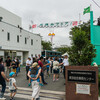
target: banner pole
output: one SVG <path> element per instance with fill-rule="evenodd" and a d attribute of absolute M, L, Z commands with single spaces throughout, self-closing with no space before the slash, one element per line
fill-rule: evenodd
<path fill-rule="evenodd" d="M 90 33 L 91 39 L 91 43 L 94 44 L 93 37 L 93 11 L 90 11 Z"/>

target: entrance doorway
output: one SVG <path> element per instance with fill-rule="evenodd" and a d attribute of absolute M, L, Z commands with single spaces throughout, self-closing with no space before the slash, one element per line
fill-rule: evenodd
<path fill-rule="evenodd" d="M 14 60 L 16 56 L 16 51 L 5 51 L 4 54 L 4 59 L 7 59 L 8 56 L 10 56 L 11 60 Z"/>

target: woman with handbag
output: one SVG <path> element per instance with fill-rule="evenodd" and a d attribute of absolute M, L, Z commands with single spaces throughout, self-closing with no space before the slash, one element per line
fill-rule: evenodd
<path fill-rule="evenodd" d="M 58 81 L 59 71 L 59 63 L 57 58 L 56 56 L 55 61 L 53 61 L 53 74 L 54 72 L 53 77 L 53 81 L 56 81 L 54 80 Z"/>

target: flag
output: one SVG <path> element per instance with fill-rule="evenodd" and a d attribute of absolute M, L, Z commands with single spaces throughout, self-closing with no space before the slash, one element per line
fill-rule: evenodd
<path fill-rule="evenodd" d="M 80 25 L 82 22 L 82 20 L 80 20 L 79 23 Z"/>
<path fill-rule="evenodd" d="M 79 22 L 76 21 L 72 22 L 73 27 L 74 26 L 77 26 L 79 24 L 77 23 Z"/>
<path fill-rule="evenodd" d="M 29 30 L 33 29 L 32 28 L 31 24 L 30 26 L 29 24 Z"/>
<path fill-rule="evenodd" d="M 36 24 L 34 24 L 33 23 L 32 28 L 36 28 Z"/>
<path fill-rule="evenodd" d="M 90 5 L 89 7 L 85 8 L 83 14 L 83 15 L 87 13 L 90 13 Z"/>

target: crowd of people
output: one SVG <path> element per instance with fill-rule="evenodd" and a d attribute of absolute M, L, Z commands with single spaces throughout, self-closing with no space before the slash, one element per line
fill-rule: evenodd
<path fill-rule="evenodd" d="M 59 81 L 59 73 L 63 73 L 65 79 L 65 67 L 69 65 L 68 58 L 68 56 L 66 55 L 63 57 L 45 57 L 47 58 L 40 56 L 42 57 L 36 58 L 38 57 L 32 58 L 34 57 L 28 57 L 28 59 L 26 61 L 26 78 L 28 81 L 28 86 L 31 86 L 32 84 L 32 91 L 33 89 L 32 96 L 32 100 L 39 100 L 40 86 L 48 85 L 48 84 L 45 80 L 45 76 L 51 77 L 49 76 L 53 74 L 53 76 L 52 81 L 54 82 L 55 81 Z M 16 81 L 14 77 L 16 76 L 17 78 L 17 76 L 20 71 L 20 64 L 19 60 L 15 58 L 13 61 L 9 58 L 11 57 L 7 57 L 7 61 L 6 59 L 4 63 L 3 64 L 3 60 L 4 59 L 0 58 L 0 85 L 2 85 L 2 89 L 0 94 L 0 98 L 4 97 L 4 95 L 6 87 L 6 81 L 9 82 L 9 88 L 11 93 L 10 96 L 10 100 L 14 100 L 14 97 L 16 93 L 17 88 L 16 83 Z M 9 77 L 9 78 L 6 77 L 10 76 Z"/>
<path fill-rule="evenodd" d="M 20 71 L 20 63 L 19 59 L 16 59 L 16 58 L 13 60 L 10 59 L 10 57 L 9 55 L 5 61 L 3 61 L 3 58 L 0 58 L 0 84 L 2 87 L 0 95 L 0 98 L 3 98 L 4 96 L 5 91 L 6 87 L 6 81 L 9 82 L 9 89 L 11 94 L 10 95 L 10 100 L 14 100 L 14 97 L 16 93 L 17 88 L 16 85 L 16 81 L 14 77 L 16 76 L 17 78 L 17 76 Z"/>
<path fill-rule="evenodd" d="M 58 58 L 60 57 L 52 57 L 42 58 L 44 57 L 36 58 L 31 58 L 29 57 L 26 62 L 26 77 L 28 81 L 29 79 L 29 83 L 28 85 L 29 87 L 32 83 L 32 89 L 33 91 L 32 96 L 32 100 L 36 100 L 34 99 L 38 100 L 39 96 L 40 88 L 40 86 L 47 85 L 49 84 L 45 81 L 44 75 L 45 77 L 45 72 L 46 74 L 46 76 L 50 76 L 50 74 L 54 74 L 53 75 L 52 81 L 55 82 L 53 81 L 58 81 L 59 79 L 59 73 L 63 73 L 65 79 L 66 75 L 65 77 L 65 67 L 68 66 L 69 66 L 68 57 L 66 54 L 63 59 L 63 57 Z M 65 86 L 65 83 L 64 84 Z"/>

